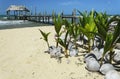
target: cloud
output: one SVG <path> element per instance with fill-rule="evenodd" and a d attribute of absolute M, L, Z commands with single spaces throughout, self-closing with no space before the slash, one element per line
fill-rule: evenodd
<path fill-rule="evenodd" d="M 77 1 L 67 1 L 69 2 L 64 2 L 59 5 L 67 6 L 74 5 L 79 5 L 81 3 Z"/>

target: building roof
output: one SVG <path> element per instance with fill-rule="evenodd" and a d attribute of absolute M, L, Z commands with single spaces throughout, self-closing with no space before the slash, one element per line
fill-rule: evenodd
<path fill-rule="evenodd" d="M 20 6 L 16 5 L 10 5 L 7 9 L 6 11 L 25 11 L 29 12 L 29 11 L 25 6 L 21 6 L 20 4 Z"/>

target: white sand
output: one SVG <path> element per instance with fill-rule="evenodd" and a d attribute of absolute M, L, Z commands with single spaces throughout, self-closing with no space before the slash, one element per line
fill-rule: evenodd
<path fill-rule="evenodd" d="M 62 58 L 62 63 L 58 63 L 56 59 L 52 58 L 49 57 L 51 56 L 43 51 L 47 50 L 47 47 L 46 42 L 43 42 L 45 41 L 39 38 L 42 37 L 38 29 L 40 28 L 42 30 L 48 32 L 52 32 L 49 37 L 50 45 L 55 45 L 54 36 L 55 32 L 54 31 L 54 27 L 50 26 L 49 27 L 43 26 L 45 27 L 40 27 L 22 28 L 14 29 L 0 30 L 0 79 L 103 79 L 103 76 L 98 73 L 94 72 L 90 72 L 85 69 L 85 64 L 82 62 L 84 61 L 80 62 L 79 63 L 78 58 L 82 60 L 84 59 L 83 58 L 82 56 L 74 57 L 69 57 L 68 59 L 64 58 Z"/>

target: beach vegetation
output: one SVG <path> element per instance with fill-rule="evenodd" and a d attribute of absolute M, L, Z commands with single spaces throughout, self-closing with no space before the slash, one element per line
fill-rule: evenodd
<path fill-rule="evenodd" d="M 54 28 L 56 33 L 55 36 L 56 40 L 59 40 L 57 39 L 60 37 L 61 33 L 61 31 L 60 33 L 63 23 L 62 19 L 60 15 L 57 16 L 59 17 L 55 17 L 53 14 L 54 18 Z M 56 42 L 56 47 L 58 47 L 58 41 L 57 41 Z"/>
<path fill-rule="evenodd" d="M 47 43 L 48 49 L 49 47 L 48 37 L 50 33 L 51 32 L 47 33 L 46 33 L 39 29 L 40 32 L 43 37 L 42 39 Z"/>
<path fill-rule="evenodd" d="M 78 52 L 77 49 L 78 51 L 78 47 L 76 42 L 78 37 L 80 34 L 80 30 L 78 25 L 74 23 L 71 23 L 65 19 L 63 19 L 63 25 L 65 26 L 63 31 L 61 32 L 64 33 L 65 33 L 64 38 L 64 39 L 59 38 L 58 41 L 58 43 L 64 47 L 65 51 L 64 50 L 65 56 L 66 57 L 68 57 L 68 55 L 72 55 L 76 56 Z M 74 51 L 73 52 L 73 50 L 74 50 Z"/>
<path fill-rule="evenodd" d="M 95 23 L 94 20 L 94 16 L 95 12 L 93 9 L 92 11 L 88 13 L 87 11 L 83 12 L 83 13 L 79 11 L 78 10 L 79 14 L 83 17 L 80 17 L 79 22 L 79 28 L 82 33 L 88 38 L 88 52 L 90 52 L 93 45 L 94 37 L 95 39 L 95 34 L 91 33 L 92 32 L 96 33 L 97 32 L 97 28 Z"/>
<path fill-rule="evenodd" d="M 109 17 L 106 13 L 97 13 L 96 11 L 96 16 L 94 20 L 98 30 L 96 34 L 96 35 L 100 37 L 101 41 L 100 42 L 100 48 L 103 47 L 103 44 L 106 38 L 107 33 L 109 28 L 110 21 L 109 20 L 108 21 Z"/>
<path fill-rule="evenodd" d="M 65 35 L 65 39 L 63 40 L 60 38 L 57 39 L 57 41 L 60 45 L 64 47 L 64 54 L 67 59 L 69 54 L 67 53 L 69 52 L 68 49 L 68 44 L 67 40 L 68 34 L 68 30 L 67 33 Z"/>
<path fill-rule="evenodd" d="M 97 33 L 93 33 L 100 37 L 101 41 L 100 42 L 100 48 L 103 47 L 104 42 L 106 39 L 107 33 L 110 29 L 109 28 L 110 24 L 114 21 L 115 21 L 119 20 L 115 17 L 117 16 L 115 16 L 111 18 L 109 18 L 111 17 L 107 15 L 105 11 L 104 13 L 98 12 L 100 13 L 96 12 L 95 11 L 96 15 L 96 16 L 94 20 L 98 30 Z"/>
<path fill-rule="evenodd" d="M 112 63 L 112 59 L 114 55 L 114 51 L 113 50 L 117 42 L 119 42 L 120 38 L 120 19 L 116 18 L 118 17 L 116 16 L 111 17 L 106 14 L 106 12 L 104 13 L 97 12 L 93 10 L 89 12 L 86 12 L 88 11 L 82 12 L 78 11 L 80 15 L 78 23 L 70 23 L 68 20 L 64 19 L 58 14 L 58 16 L 57 16 L 53 14 L 54 29 L 56 34 L 55 35 L 56 44 L 56 48 L 60 46 L 59 45 L 63 47 L 64 49 L 64 54 L 67 59 L 70 54 L 70 52 L 77 50 L 78 50 L 79 46 L 78 44 L 77 46 L 77 41 L 82 39 L 78 37 L 81 36 L 82 36 L 83 40 L 86 39 L 85 37 L 87 37 L 87 42 L 82 44 L 87 44 L 88 47 L 87 50 L 88 53 L 94 52 L 94 56 L 99 57 L 96 55 L 100 55 L 99 60 L 92 56 L 95 61 L 100 64 L 102 65 L 102 63 L 106 60 L 104 59 L 107 53 L 109 56 L 109 63 Z M 49 49 L 48 36 L 51 33 L 45 33 L 39 29 L 44 39 L 47 43 Z M 100 45 L 100 48 L 98 49 L 92 49 L 98 47 L 94 47 L 94 41 L 96 41 L 95 38 L 99 38 L 100 40 L 98 41 Z M 110 26 L 113 21 L 117 22 L 117 25 L 115 25 L 111 27 L 115 30 L 114 31 L 110 30 L 111 26 Z M 88 60 L 90 58 L 92 58 L 88 56 Z M 63 54 L 62 51 L 61 53 Z M 52 50 L 54 50 L 53 48 Z M 69 47 L 70 46 L 72 47 Z M 73 56 L 73 53 L 72 54 Z"/>
<path fill-rule="evenodd" d="M 105 42 L 103 55 L 101 61 L 102 62 L 104 57 L 109 50 L 109 55 L 110 59 L 109 57 L 109 62 L 112 63 L 112 58 L 114 54 L 113 48 L 114 48 L 117 42 L 120 38 L 120 21 L 119 19 L 117 26 L 116 24 L 115 29 L 113 33 L 110 32 L 109 34 L 109 30 L 106 36 L 106 38 Z"/>
<path fill-rule="evenodd" d="M 76 43 L 77 39 L 81 32 L 80 33 L 79 25 L 77 24 L 68 22 L 65 18 L 63 21 L 63 22 L 65 26 L 65 28 L 68 32 L 69 38 L 70 41 L 74 43 L 76 50 L 77 48 L 77 44 Z"/>

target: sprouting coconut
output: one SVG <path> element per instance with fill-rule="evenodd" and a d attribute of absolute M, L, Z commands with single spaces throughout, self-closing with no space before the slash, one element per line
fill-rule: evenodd
<path fill-rule="evenodd" d="M 83 44 L 83 40 L 78 40 L 80 41 L 76 41 L 76 45 L 77 44 L 80 46 L 84 45 Z"/>
<path fill-rule="evenodd" d="M 97 60 L 96 56 L 92 53 L 87 53 L 84 58 L 84 62 L 86 63 L 86 69 L 90 71 L 99 71 L 100 65 Z"/>
<path fill-rule="evenodd" d="M 97 60 L 101 60 L 100 59 L 102 56 L 103 52 L 100 50 L 99 52 L 98 48 L 95 48 L 94 50 L 89 53 L 92 53 L 96 56 Z"/>
<path fill-rule="evenodd" d="M 50 54 L 56 47 L 54 46 L 50 46 L 48 49 L 48 53 Z"/>
<path fill-rule="evenodd" d="M 70 41 L 68 44 L 68 50 L 72 49 L 74 45 L 73 42 Z"/>
<path fill-rule="evenodd" d="M 87 60 L 86 61 L 86 69 L 90 71 L 99 71 L 100 65 L 96 59 L 92 57 Z"/>
<path fill-rule="evenodd" d="M 114 57 L 113 58 L 114 62 L 119 63 L 120 63 L 120 50 L 116 49 L 114 49 L 115 53 Z"/>
<path fill-rule="evenodd" d="M 94 42 L 93 47 L 96 47 L 100 49 L 102 46 L 100 37 L 96 36 L 94 39 Z"/>
<path fill-rule="evenodd" d="M 64 42 L 65 40 L 66 32 L 63 32 L 59 38 Z M 68 34 L 66 41 L 67 42 L 71 41 L 70 40 L 70 36 Z"/>
<path fill-rule="evenodd" d="M 50 46 L 48 51 L 49 51 L 51 59 L 52 58 L 59 58 L 60 57 L 62 52 L 62 48 L 58 46 L 59 47 L 51 46 Z"/>
<path fill-rule="evenodd" d="M 120 73 L 119 73 L 115 70 L 111 70 L 107 72 L 104 79 L 120 79 Z"/>
<path fill-rule="evenodd" d="M 115 48 L 120 50 L 120 43 L 116 43 Z"/>
<path fill-rule="evenodd" d="M 77 56 L 78 54 L 78 49 L 73 48 L 69 50 L 70 56 L 72 57 L 73 56 Z"/>
<path fill-rule="evenodd" d="M 76 44 L 79 44 L 77 45 L 82 46 L 84 44 L 83 41 L 83 36 L 82 35 L 78 35 L 77 39 L 76 40 Z"/>
<path fill-rule="evenodd" d="M 100 72 L 103 74 L 105 74 L 111 70 L 115 70 L 115 69 L 112 64 L 106 63 L 102 65 L 100 69 Z"/>
<path fill-rule="evenodd" d="M 84 58 L 84 62 L 88 61 L 90 58 L 95 58 L 97 60 L 96 56 L 92 53 L 87 53 Z"/>

